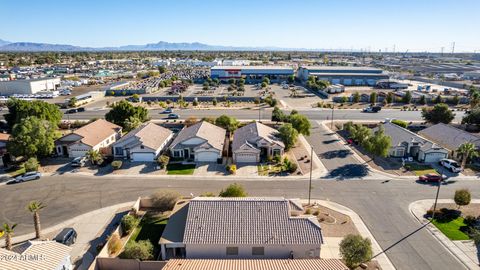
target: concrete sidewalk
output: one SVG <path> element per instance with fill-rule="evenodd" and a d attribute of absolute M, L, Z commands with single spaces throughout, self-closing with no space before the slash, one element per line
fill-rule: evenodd
<path fill-rule="evenodd" d="M 472 241 L 452 241 L 447 237 L 439 230 L 427 219 L 424 216 L 427 210 L 431 208 L 434 203 L 434 199 L 430 199 L 426 200 L 422 200 L 414 202 L 409 205 L 409 210 L 414 217 L 423 225 L 427 227 L 428 231 L 459 261 L 465 265 L 469 269 L 479 269 L 478 249 L 472 247 L 472 243 L 468 244 L 467 242 L 474 242 Z M 437 203 L 454 203 L 453 199 L 439 199 Z M 480 199 L 473 199 L 470 203 L 480 203 Z"/>
<path fill-rule="evenodd" d="M 86 213 L 65 221 L 56 225 L 42 230 L 42 234 L 52 240 L 63 228 L 70 227 L 74 228 L 77 232 L 77 242 L 71 246 L 72 250 L 70 254 L 73 262 L 79 261 L 79 267 L 76 269 L 88 269 L 88 267 L 93 261 L 96 255 L 94 251 L 96 250 L 96 245 L 106 239 L 107 235 L 103 232 L 109 231 L 106 229 L 113 224 L 119 222 L 120 217 L 116 217 L 116 214 L 120 211 L 129 210 L 135 202 L 133 201 L 99 209 Z M 31 233 L 11 238 L 14 244 L 15 244 L 31 240 L 35 238 L 35 233 Z"/>
<path fill-rule="evenodd" d="M 375 258 L 382 270 L 386 270 L 395 269 L 389 258 L 387 257 L 385 253 L 382 253 L 382 249 L 365 224 L 359 215 L 352 210 L 344 206 L 330 201 L 320 200 L 314 200 L 313 202 L 325 207 L 329 208 L 342 214 L 349 216 L 355 226 L 362 237 L 366 237 L 370 239 L 372 243 L 373 254 L 379 254 Z M 340 244 L 341 239 L 337 239 L 330 237 L 326 243 L 327 253 L 334 257 L 338 257 L 339 242 Z M 308 200 L 302 200 L 302 203 L 308 203 Z"/>

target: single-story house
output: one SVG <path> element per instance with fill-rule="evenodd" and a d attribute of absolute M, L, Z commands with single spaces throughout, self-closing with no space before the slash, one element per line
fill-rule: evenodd
<path fill-rule="evenodd" d="M 71 157 L 73 158 L 85 156 L 86 153 L 91 150 L 96 150 L 105 155 L 110 155 L 111 151 L 110 146 L 121 137 L 122 128 L 119 126 L 102 119 L 99 119 L 82 127 L 56 140 L 55 145 L 56 154 L 60 156 Z"/>
<path fill-rule="evenodd" d="M 480 137 L 469 132 L 465 131 L 444 123 L 439 123 L 418 132 L 422 136 L 445 148 L 450 151 L 450 157 L 457 159 L 461 159 L 461 155 L 456 152 L 459 147 L 465 143 L 472 143 L 476 145 L 477 149 L 480 149 Z"/>
<path fill-rule="evenodd" d="M 419 162 L 432 163 L 438 162 L 440 160 L 448 157 L 448 150 L 435 143 L 434 143 L 419 135 L 390 122 L 382 124 L 385 130 L 385 134 L 391 138 L 392 145 L 389 151 L 389 156 L 394 157 L 412 157 Z"/>
<path fill-rule="evenodd" d="M 114 157 L 128 159 L 135 162 L 154 162 L 158 156 L 165 148 L 171 140 L 173 136 L 173 132 L 166 128 L 160 126 L 154 123 L 147 123 L 149 124 L 144 124 L 128 133 L 117 141 L 112 145 Z"/>
<path fill-rule="evenodd" d="M 161 270 L 196 270 L 201 269 L 216 270 L 235 269 L 242 270 L 251 269 L 274 270 L 348 270 L 349 268 L 339 259 L 231 259 L 227 260 L 217 259 L 170 259 Z"/>
<path fill-rule="evenodd" d="M 283 155 L 285 146 L 281 139 L 277 136 L 278 132 L 277 130 L 258 122 L 254 122 L 236 130 L 234 133 L 232 145 L 232 154 L 234 163 L 251 163 L 260 162 L 260 157 L 272 157 L 278 155 Z"/>
<path fill-rule="evenodd" d="M 320 249 L 323 242 L 322 230 L 316 218 L 311 215 L 303 215 L 303 208 L 299 200 L 294 200 L 282 198 L 258 198 L 252 197 L 240 198 L 197 197 L 188 202 L 176 206 L 172 212 L 168 223 L 159 241 L 163 260 L 173 258 L 202 259 L 305 259 L 320 258 Z"/>
<path fill-rule="evenodd" d="M 182 129 L 169 147 L 171 155 L 170 157 L 188 160 L 193 160 L 197 162 L 215 162 L 222 157 L 225 141 L 226 130 L 206 121 L 202 121 L 190 126 Z"/>
<path fill-rule="evenodd" d="M 31 270 L 33 269 L 38 270 L 49 270 L 53 269 L 62 270 L 72 270 L 73 267 L 70 254 L 71 248 L 65 245 L 52 241 L 28 241 L 13 247 L 11 251 L 1 248 L 0 249 L 0 258 L 14 258 L 12 259 L 0 259 L 0 269 Z"/>

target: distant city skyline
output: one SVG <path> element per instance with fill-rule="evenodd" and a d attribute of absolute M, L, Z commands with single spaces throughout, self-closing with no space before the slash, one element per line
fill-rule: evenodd
<path fill-rule="evenodd" d="M 2 1 L 4 27 L 0 33 L 0 39 L 15 42 L 31 42 L 72 45 L 86 47 L 103 47 L 146 44 L 162 41 L 171 42 L 198 42 L 211 45 L 243 47 L 270 47 L 338 50 L 363 50 L 375 52 L 403 52 L 408 51 L 451 52 L 455 41 L 455 52 L 480 52 L 480 36 L 476 31 L 480 22 L 478 12 L 480 5 L 479 0 L 439 1 L 430 0 L 418 1 L 413 0 L 393 1 L 368 0 L 362 1 L 353 0 L 331 1 L 300 0 L 296 1 L 276 0 L 253 1 L 249 0 L 235 2 L 212 0 L 198 1 L 190 0 L 130 1 L 126 0 L 112 1 L 74 0 L 70 1 L 48 0 L 37 1 L 17 0 Z"/>

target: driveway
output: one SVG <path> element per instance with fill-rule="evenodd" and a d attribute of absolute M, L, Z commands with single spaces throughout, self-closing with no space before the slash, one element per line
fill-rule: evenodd
<path fill-rule="evenodd" d="M 316 121 L 312 121 L 311 135 L 305 137 L 309 143 L 313 146 L 315 152 L 328 171 L 328 178 L 339 178 L 343 179 L 363 177 L 369 175 L 368 166 L 354 157 L 353 151 L 340 140 L 336 133 Z"/>
<path fill-rule="evenodd" d="M 194 175 L 202 176 L 217 175 L 224 175 L 226 174 L 226 170 L 224 165 L 223 164 L 211 163 L 199 163 L 199 161 L 196 165 L 195 172 L 194 170 Z"/>
<path fill-rule="evenodd" d="M 258 172 L 257 165 L 256 163 L 241 163 L 237 164 L 237 170 L 236 175 L 239 176 L 247 176 L 249 177 L 254 176 L 258 176 Z"/>

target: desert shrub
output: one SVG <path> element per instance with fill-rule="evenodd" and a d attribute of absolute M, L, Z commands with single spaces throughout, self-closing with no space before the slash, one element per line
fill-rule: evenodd
<path fill-rule="evenodd" d="M 318 216 L 320 213 L 319 209 L 318 211 L 317 209 L 313 214 L 314 216 Z"/>
<path fill-rule="evenodd" d="M 401 127 L 406 128 L 408 127 L 408 123 L 405 121 L 400 120 L 396 119 L 395 119 L 391 121 L 392 123 Z"/>
<path fill-rule="evenodd" d="M 236 183 L 232 183 L 234 184 L 230 184 L 225 190 L 222 189 L 219 195 L 221 197 L 246 197 L 247 195 L 242 185 Z"/>
<path fill-rule="evenodd" d="M 229 171 L 231 174 L 235 174 L 237 170 L 236 164 L 235 166 L 234 164 L 230 166 Z"/>
<path fill-rule="evenodd" d="M 123 162 L 119 160 L 116 160 L 112 162 L 111 165 L 114 170 L 116 170 L 120 169 L 123 163 Z"/>
<path fill-rule="evenodd" d="M 312 214 L 312 211 L 309 207 L 307 210 L 306 208 L 305 214 L 309 215 Z"/>
<path fill-rule="evenodd" d="M 165 155 L 160 155 L 157 159 L 157 163 L 158 163 L 161 169 L 167 168 L 165 167 L 168 165 L 170 158 L 169 156 Z"/>
<path fill-rule="evenodd" d="M 137 242 L 133 241 L 129 242 L 126 246 L 124 251 L 122 254 L 122 258 L 128 259 L 149 260 L 153 259 L 153 247 L 152 243 L 148 240 L 142 240 Z"/>
<path fill-rule="evenodd" d="M 293 173 L 296 171 L 297 171 L 298 167 L 297 163 L 293 162 L 289 162 L 286 168 L 288 172 Z"/>
<path fill-rule="evenodd" d="M 35 157 L 30 157 L 24 164 L 25 170 L 26 172 L 37 171 L 39 166 L 39 162 L 38 161 Z"/>
<path fill-rule="evenodd" d="M 151 195 L 152 202 L 154 207 L 158 208 L 161 211 L 171 211 L 180 197 L 180 194 L 176 192 L 167 190 L 160 190 Z"/>
<path fill-rule="evenodd" d="M 109 255 L 117 254 L 121 249 L 122 247 L 122 243 L 118 234 L 113 234 L 109 237 L 108 242 L 108 247 L 107 245 Z"/>

